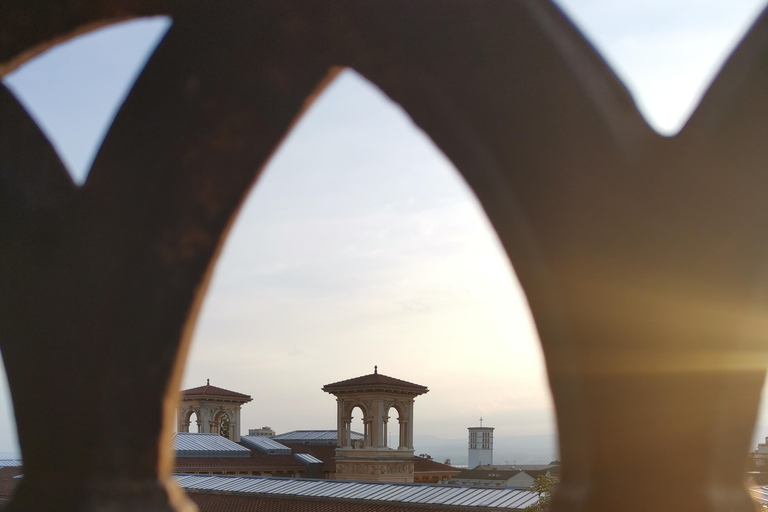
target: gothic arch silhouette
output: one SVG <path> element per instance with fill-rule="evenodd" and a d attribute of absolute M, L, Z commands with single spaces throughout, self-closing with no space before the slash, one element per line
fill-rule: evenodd
<path fill-rule="evenodd" d="M 83 510 L 118 504 L 121 510 L 182 510 L 187 506 L 169 479 L 174 401 L 192 327 L 216 257 L 238 208 L 269 156 L 313 97 L 341 66 L 355 69 L 403 107 L 457 167 L 480 200 L 512 262 L 528 298 L 541 339 L 558 417 L 564 477 L 554 510 L 613 510 L 618 502 L 627 511 L 698 509 L 745 512 L 753 507 L 742 481 L 743 459 L 753 427 L 766 368 L 766 220 L 768 105 L 768 15 L 763 14 L 737 49 L 680 135 L 665 140 L 646 126 L 622 85 L 563 15 L 550 4 L 520 0 L 423 0 L 410 4 L 330 2 L 233 2 L 225 7 L 198 2 L 75 2 L 37 10 L 24 1 L 10 2 L 0 20 L 4 73 L 58 40 L 127 17 L 167 13 L 175 20 L 117 115 L 83 187 L 75 188 L 46 139 L 10 94 L 0 91 L 0 280 L 0 342 L 12 392 L 26 473 L 9 510 Z M 39 444 L 50 417 L 93 417 L 92 430 L 62 424 L 55 469 L 47 450 Z M 140 404 L 148 414 L 127 420 L 122 412 Z M 60 400 L 64 381 L 71 400 Z"/>

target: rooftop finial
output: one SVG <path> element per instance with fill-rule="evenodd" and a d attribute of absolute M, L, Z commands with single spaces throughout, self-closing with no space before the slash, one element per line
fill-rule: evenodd
<path fill-rule="evenodd" d="M 209 387 L 210 383 L 210 379 L 207 379 L 207 384 Z"/>
<path fill-rule="evenodd" d="M 480 421 L 480 426 L 482 427 L 483 418 L 481 417 L 479 421 Z"/>
<path fill-rule="evenodd" d="M 377 365 L 375 365 L 374 368 L 375 372 L 374 370 L 374 373 L 377 374 Z"/>

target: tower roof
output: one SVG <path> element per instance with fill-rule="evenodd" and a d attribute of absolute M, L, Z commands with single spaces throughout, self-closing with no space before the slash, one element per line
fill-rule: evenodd
<path fill-rule="evenodd" d="M 208 379 L 206 385 L 181 391 L 183 399 L 203 399 L 224 400 L 243 403 L 250 402 L 253 398 L 248 395 L 210 385 L 210 380 Z"/>
<path fill-rule="evenodd" d="M 322 390 L 332 394 L 339 393 L 365 391 L 388 391 L 415 395 L 419 395 L 429 392 L 428 388 L 424 386 L 378 373 L 376 366 L 374 373 L 337 382 L 325 385 Z"/>

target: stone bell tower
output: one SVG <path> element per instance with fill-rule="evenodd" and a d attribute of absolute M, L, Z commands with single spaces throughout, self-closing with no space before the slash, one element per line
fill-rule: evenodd
<path fill-rule="evenodd" d="M 337 397 L 337 420 L 336 479 L 395 482 L 413 482 L 414 473 L 413 422 L 414 398 L 428 392 L 427 387 L 380 374 L 375 366 L 375 373 L 326 385 L 321 389 Z M 351 433 L 352 411 L 358 407 L 362 412 L 364 427 L 364 439 L 352 441 Z M 399 442 L 397 449 L 390 449 L 387 445 L 388 432 L 397 427 Z M 397 425 L 393 426 L 394 421 L 390 422 L 390 412 L 396 413 Z"/>
<path fill-rule="evenodd" d="M 198 433 L 216 433 L 222 435 L 235 442 L 239 442 L 241 425 L 240 413 L 242 404 L 249 403 L 253 399 L 248 395 L 209 385 L 211 380 L 207 380 L 206 385 L 181 391 L 181 398 L 177 407 L 177 432 L 189 432 L 191 420 L 194 414 L 196 421 Z"/>

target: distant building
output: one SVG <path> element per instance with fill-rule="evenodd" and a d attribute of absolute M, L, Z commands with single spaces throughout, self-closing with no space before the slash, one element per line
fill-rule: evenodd
<path fill-rule="evenodd" d="M 258 429 L 249 429 L 249 436 L 258 436 L 273 437 L 276 435 L 275 431 L 268 426 L 263 427 Z"/>
<path fill-rule="evenodd" d="M 450 484 L 466 485 L 490 487 L 504 487 L 528 490 L 538 476 L 548 475 L 552 476 L 559 480 L 560 465 L 542 465 L 508 466 L 480 466 L 472 469 L 462 470 L 457 476 L 449 480 Z"/>
<path fill-rule="evenodd" d="M 447 464 L 436 462 L 430 457 L 425 457 L 419 456 L 414 458 L 414 483 L 444 484 L 459 475 L 460 470 Z"/>
<path fill-rule="evenodd" d="M 251 401 L 251 396 L 209 385 L 184 390 L 177 411 L 177 431 L 173 440 L 176 478 L 200 506 L 202 512 L 232 512 L 282 506 L 284 498 L 309 500 L 299 506 L 310 504 L 313 510 L 372 512 L 423 510 L 422 504 L 408 504 L 388 496 L 406 491 L 425 494 L 426 503 L 441 504 L 451 502 L 451 510 L 492 510 L 487 506 L 454 506 L 475 490 L 428 487 L 444 484 L 459 474 L 459 469 L 432 460 L 429 456 L 415 457 L 413 445 L 413 406 L 415 397 L 428 391 L 426 387 L 379 374 L 375 368 L 374 374 L 326 385 L 324 390 L 337 395 L 339 430 L 299 430 L 277 435 L 269 426 L 250 430 L 247 436 L 239 436 L 240 406 Z M 22 462 L 18 460 L 0 461 L 0 504 L 5 502 L 21 479 Z M 509 504 L 524 506 L 537 502 L 537 495 L 529 493 L 522 495 L 499 494 L 497 501 L 506 510 L 521 510 Z M 397 414 L 399 447 L 391 450 L 386 444 L 389 415 L 394 410 Z M 365 433 L 351 431 L 352 409 L 362 408 Z M 232 485 L 225 494 L 207 494 L 207 485 L 220 478 L 221 484 Z M 382 496 L 367 498 L 360 481 L 383 487 L 370 487 L 370 491 L 382 491 Z M 349 498 L 328 498 L 319 487 L 337 490 Z M 262 485 L 256 477 L 269 477 L 263 482 L 270 490 L 263 492 L 253 491 Z M 336 483 L 334 487 L 325 486 L 322 480 L 356 480 Z M 300 489 L 303 496 L 306 488 L 305 499 L 291 493 L 291 489 Z M 188 432 L 193 421 L 199 432 Z M 426 486 L 405 487 L 414 483 Z M 374 484 L 371 480 L 390 484 Z M 317 496 L 310 490 L 317 489 Z"/>
<path fill-rule="evenodd" d="M 757 450 L 751 453 L 751 456 L 754 467 L 757 471 L 764 471 L 768 470 L 768 438 L 766 438 L 766 442 L 758 444 Z"/>
<path fill-rule="evenodd" d="M 428 391 L 426 387 L 379 374 L 376 368 L 373 374 L 327 385 L 322 389 L 337 396 L 339 430 L 299 430 L 278 435 L 269 427 L 248 430 L 250 435 L 239 437 L 240 405 L 251 401 L 251 396 L 209 385 L 183 391 L 178 410 L 178 431 L 173 442 L 176 455 L 175 474 L 226 475 L 398 482 L 444 483 L 458 474 L 460 470 L 424 457 L 414 457 L 412 419 L 414 398 Z M 398 448 L 390 449 L 386 444 L 389 413 L 395 411 L 400 440 Z M 362 409 L 364 433 L 351 431 L 352 410 Z M 196 417 L 199 433 L 188 432 L 191 421 Z"/>
<path fill-rule="evenodd" d="M 477 469 L 498 470 L 512 470 L 533 471 L 548 470 L 554 475 L 558 475 L 560 472 L 561 463 L 558 461 L 553 461 L 547 464 L 529 464 L 497 465 L 483 465 Z"/>
<path fill-rule="evenodd" d="M 493 465 L 493 427 L 481 427 L 469 427 L 468 450 L 468 469 L 472 469 L 480 465 Z"/>
<path fill-rule="evenodd" d="M 532 485 L 535 478 L 526 472 L 519 470 L 491 470 L 475 468 L 463 470 L 455 477 L 451 479 L 449 483 L 453 484 L 492 487 L 504 487 L 522 489 L 527 489 Z"/>
<path fill-rule="evenodd" d="M 195 418 L 197 433 L 212 433 L 219 434 L 235 442 L 240 441 L 240 430 L 241 426 L 240 411 L 243 404 L 250 402 L 252 398 L 248 395 L 212 386 L 209 379 L 206 385 L 181 391 L 181 399 L 177 407 L 177 433 L 189 433 L 191 421 Z"/>

